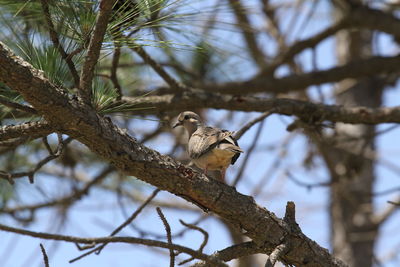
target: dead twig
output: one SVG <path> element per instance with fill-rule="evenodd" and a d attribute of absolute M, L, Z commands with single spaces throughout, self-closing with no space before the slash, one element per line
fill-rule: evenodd
<path fill-rule="evenodd" d="M 261 121 L 262 121 L 269 116 L 274 113 L 274 109 L 271 110 L 263 113 L 260 116 L 249 122 L 245 125 L 238 131 L 235 134 L 235 139 L 238 140 L 253 126 L 257 123 Z"/>
<path fill-rule="evenodd" d="M 203 229 L 198 226 L 191 224 L 186 223 L 182 220 L 179 220 L 181 224 L 185 226 L 190 229 L 196 230 L 203 234 L 204 238 L 202 243 L 197 251 L 201 252 L 202 253 L 204 248 L 208 242 L 209 236 L 209 234 Z M 190 257 L 190 258 L 179 263 L 179 265 L 182 265 L 191 261 L 195 259 L 192 257 Z"/>
<path fill-rule="evenodd" d="M 47 157 L 38 162 L 34 168 L 30 171 L 13 173 L 9 173 L 4 171 L 0 171 L 0 178 L 6 179 L 7 180 L 12 184 L 13 184 L 12 179 L 26 177 L 26 175 L 29 179 L 30 183 L 34 183 L 34 176 L 36 172 L 49 162 L 59 157 L 62 153 L 65 146 L 66 145 L 72 141 L 73 139 L 70 137 L 64 140 L 60 139 L 62 135 L 59 135 L 59 143 L 54 153 L 50 153 Z"/>
<path fill-rule="evenodd" d="M 45 267 L 49 267 L 50 266 L 49 263 L 48 257 L 45 249 L 43 245 L 40 243 L 41 253 L 42 251 L 43 258 L 45 265 Z"/>
<path fill-rule="evenodd" d="M 154 240 L 144 239 L 132 237 L 117 237 L 113 236 L 93 238 L 86 238 L 74 236 L 70 236 L 31 231 L 23 229 L 7 226 L 0 223 L 0 230 L 19 234 L 43 239 L 61 241 L 69 242 L 74 243 L 91 244 L 112 243 L 117 243 L 140 244 L 153 247 L 167 248 L 171 248 L 178 251 L 188 254 L 195 257 L 195 258 L 203 260 L 211 264 L 216 267 L 227 267 L 227 265 L 220 261 L 212 258 L 207 255 L 191 249 L 187 247 L 175 244 L 169 244 L 165 242 Z"/>
<path fill-rule="evenodd" d="M 157 189 L 153 191 L 153 192 L 141 206 L 123 223 L 113 231 L 110 235 L 110 237 L 114 236 L 115 235 L 132 222 L 141 212 L 151 201 L 160 191 L 160 189 Z M 103 244 L 69 261 L 69 263 L 72 263 L 83 258 L 84 257 L 89 255 L 95 252 L 97 255 L 101 253 L 102 249 L 108 244 L 107 242 Z M 78 246 L 78 248 L 82 250 L 92 248 L 93 246 L 89 247 L 85 247 L 83 248 Z"/>
<path fill-rule="evenodd" d="M 171 228 L 167 220 L 159 207 L 156 208 L 158 214 L 164 225 L 164 227 L 166 231 L 168 244 L 172 244 L 171 229 Z M 171 248 L 169 248 L 170 254 L 170 267 L 174 267 L 175 263 L 175 253 L 173 249 Z"/>

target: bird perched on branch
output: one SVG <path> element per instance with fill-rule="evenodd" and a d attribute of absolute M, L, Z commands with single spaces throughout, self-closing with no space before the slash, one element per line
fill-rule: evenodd
<path fill-rule="evenodd" d="M 219 170 L 221 173 L 221 180 L 225 182 L 225 174 L 226 170 L 230 164 L 234 164 L 242 152 L 243 152 L 236 141 L 233 136 L 233 132 L 212 127 L 206 126 L 203 124 L 200 118 L 196 113 L 190 111 L 186 111 L 179 114 L 177 122 L 175 123 L 173 127 L 182 126 L 186 129 L 189 135 L 188 148 L 189 157 L 196 166 L 204 170 L 206 176 L 208 170 Z"/>

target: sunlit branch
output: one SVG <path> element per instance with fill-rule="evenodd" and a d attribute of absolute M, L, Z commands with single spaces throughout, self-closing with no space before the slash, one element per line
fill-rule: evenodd
<path fill-rule="evenodd" d="M 55 130 L 48 122 L 44 121 L 37 121 L 35 122 L 28 122 L 17 125 L 8 125 L 0 127 L 0 140 L 4 141 L 10 139 L 16 138 L 27 137 L 33 139 L 41 137 L 46 136 L 54 132 Z"/>

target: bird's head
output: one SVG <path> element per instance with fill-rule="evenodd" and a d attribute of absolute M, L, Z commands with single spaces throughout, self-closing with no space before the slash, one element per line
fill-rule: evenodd
<path fill-rule="evenodd" d="M 183 126 L 190 132 L 192 132 L 202 123 L 200 117 L 195 113 L 190 111 L 186 111 L 181 113 L 180 113 L 177 119 L 177 121 L 173 126 L 173 128 L 175 128 L 179 126 Z"/>

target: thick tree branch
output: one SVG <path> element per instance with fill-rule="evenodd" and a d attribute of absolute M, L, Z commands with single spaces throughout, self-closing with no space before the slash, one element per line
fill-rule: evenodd
<path fill-rule="evenodd" d="M 349 18 L 350 18 L 352 26 L 356 27 L 367 28 L 373 30 L 381 31 L 393 35 L 400 39 L 400 19 L 396 18 L 396 17 L 389 13 L 374 9 L 369 8 L 365 6 L 359 6 L 351 10 Z"/>
<path fill-rule="evenodd" d="M 287 93 L 287 92 L 303 90 L 308 87 L 314 85 L 318 85 L 328 83 L 337 82 L 347 78 L 358 78 L 372 75 L 387 74 L 400 71 L 400 56 L 388 57 L 375 56 L 365 59 L 355 60 L 344 65 L 330 68 L 330 69 L 302 74 L 296 74 L 290 75 L 280 78 L 276 78 L 268 76 L 262 76 L 253 78 L 246 81 L 235 82 L 231 82 L 220 85 L 217 84 L 207 85 L 201 88 L 207 91 L 228 94 L 242 95 L 265 92 L 266 93 Z"/>
<path fill-rule="evenodd" d="M 283 260 L 289 264 L 307 266 L 345 266 L 343 263 L 333 258 L 328 251 L 301 233 L 292 233 L 289 225 L 264 208 L 257 205 L 252 197 L 240 194 L 232 187 L 185 167 L 171 158 L 163 155 L 142 145 L 113 124 L 109 119 L 100 116 L 92 109 L 75 98 L 69 98 L 67 94 L 49 82 L 41 73 L 19 57 L 14 55 L 10 50 L 0 43 L 0 80 L 13 89 L 17 91 L 41 114 L 50 122 L 58 127 L 65 133 L 85 144 L 89 149 L 113 164 L 117 168 L 125 173 L 136 177 L 157 187 L 200 204 L 232 224 L 244 230 L 246 235 L 263 248 L 268 255 L 280 244 L 283 237 L 290 242 L 292 249 L 283 256 Z M 110 239 L 90 239 L 85 242 L 106 242 Z M 84 240 L 74 238 L 73 242 L 80 242 Z"/>
<path fill-rule="evenodd" d="M 123 97 L 121 100 L 138 108 L 144 108 L 134 111 L 135 114 L 155 114 L 155 112 L 169 112 L 173 111 L 177 112 L 199 108 L 209 108 L 242 111 L 270 112 L 276 114 L 297 116 L 302 118 L 306 121 L 313 121 L 318 120 L 325 121 L 349 123 L 355 124 L 360 123 L 368 124 L 391 123 L 400 123 L 400 107 L 386 107 L 378 108 L 356 107 L 347 107 L 336 105 L 332 105 L 316 104 L 311 102 L 293 99 L 279 98 L 268 99 L 264 98 L 226 95 L 214 93 L 203 92 L 199 90 L 192 90 L 181 94 L 169 94 L 158 96 L 134 97 Z"/>

